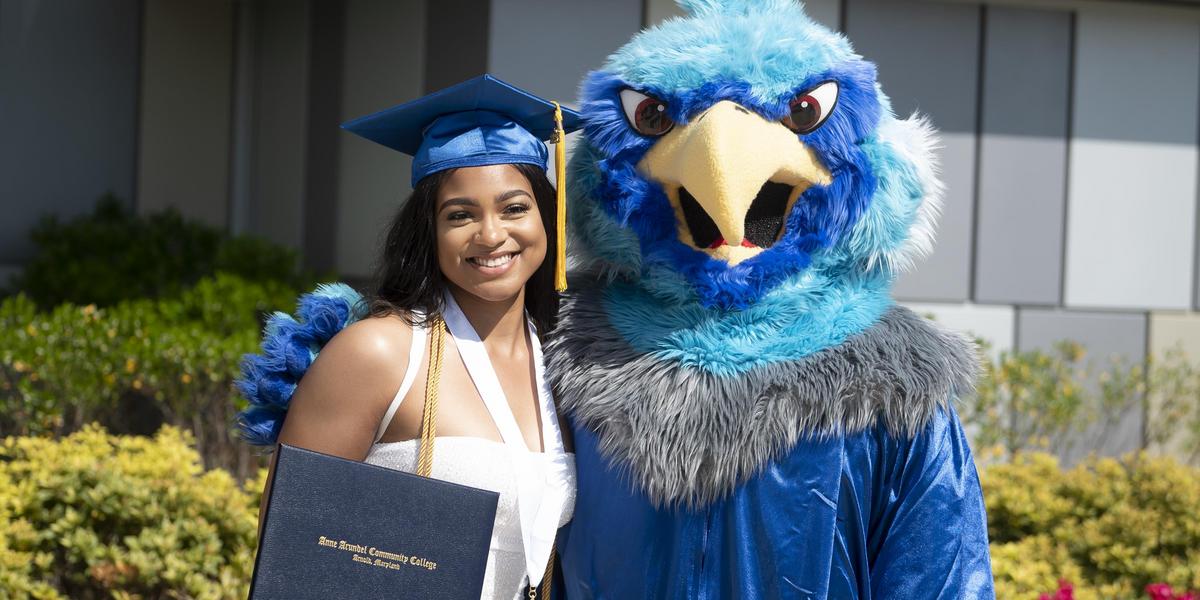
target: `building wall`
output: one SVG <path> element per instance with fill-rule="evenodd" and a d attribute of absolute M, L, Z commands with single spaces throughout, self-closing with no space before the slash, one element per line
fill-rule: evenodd
<path fill-rule="evenodd" d="M 341 121 L 365 115 L 421 96 L 423 92 L 425 4 L 418 0 L 348 0 L 346 11 L 341 107 Z M 410 191 L 409 177 L 411 161 L 409 157 L 349 134 L 338 135 L 340 162 L 338 177 L 336 226 L 336 270 L 341 274 L 360 278 L 369 275 L 386 225 Z M 335 127 L 336 123 L 324 123 L 323 127 Z"/>
<path fill-rule="evenodd" d="M 835 29 L 840 28 L 841 18 L 845 0 L 804 0 L 803 4 L 808 15 L 815 20 L 827 26 Z M 644 24 L 650 26 L 658 23 L 667 18 L 684 15 L 684 11 L 678 6 L 675 0 L 644 0 Z"/>
<path fill-rule="evenodd" d="M 249 120 L 242 126 L 250 129 L 244 141 L 247 160 L 243 189 L 235 189 L 234 206 L 245 215 L 244 230 L 289 247 L 303 248 L 308 133 L 311 37 L 313 10 L 311 2 L 300 0 L 264 0 L 250 6 L 250 14 L 243 16 L 240 24 L 251 32 L 251 36 L 239 35 L 239 40 L 251 40 L 240 56 L 238 66 L 246 70 L 245 98 L 244 110 L 250 110 Z M 244 199 L 237 197 L 238 192 L 246 195 Z"/>
<path fill-rule="evenodd" d="M 230 156 L 234 54 L 235 13 L 233 0 L 145 0 L 143 8 L 137 202 L 138 212 L 151 213 L 173 206 L 186 216 L 220 227 L 229 225 Z"/>
<path fill-rule="evenodd" d="M 0 213 L 0 285 L 4 285 L 17 266 L 32 257 L 33 247 L 27 233 L 45 214 L 68 218 L 91 211 L 102 194 L 113 193 L 131 207 L 134 199 L 137 147 L 140 3 L 136 0 L 113 0 L 99 3 L 88 0 L 0 0 Z"/>
<path fill-rule="evenodd" d="M 1193 304 L 1196 221 L 1197 120 L 1200 103 L 1200 23 L 1152 13 L 1118 8 L 1094 9 L 1078 13 L 1069 193 L 1065 304 L 1086 307 L 1186 309 Z M 1139 99 L 1135 118 L 1115 118 L 1109 96 L 1134 90 Z"/>
<path fill-rule="evenodd" d="M 978 6 L 883 0 L 846 0 L 844 30 L 861 54 L 878 65 L 880 82 L 900 117 L 918 112 L 928 116 L 941 133 L 940 165 L 947 190 L 935 250 L 919 268 L 902 276 L 896 285 L 897 294 L 907 298 L 933 301 L 964 302 L 970 294 L 976 153 L 976 127 L 978 119 L 979 47 L 981 40 L 982 9 Z"/>
<path fill-rule="evenodd" d="M 580 84 L 587 72 L 601 66 L 606 57 L 642 27 L 642 0 L 610 0 L 600 3 L 589 0 L 560 0 L 550 3 L 537 0 L 492 0 L 488 58 L 488 70 L 499 77 L 570 106 L 575 106 Z M 586 23 L 587 36 L 580 36 L 580 27 Z"/>
<path fill-rule="evenodd" d="M 1019 305 L 1059 305 L 1062 299 L 1064 234 L 1074 18 L 1070 13 L 989 6 L 986 14 L 982 62 L 983 82 L 980 112 L 977 205 L 974 251 L 973 299 L 978 302 Z"/>
<path fill-rule="evenodd" d="M 846 0 L 843 27 L 863 55 L 879 64 L 882 84 L 901 116 L 915 109 L 927 114 L 943 134 L 942 164 L 948 193 L 935 253 L 897 283 L 897 297 L 948 325 L 988 338 L 993 349 L 1044 350 L 1063 338 L 1083 342 L 1094 370 L 1137 363 L 1176 344 L 1194 348 L 1200 343 L 1197 297 L 1197 120 L 1200 109 L 1200 12 L 1125 3 L 934 3 L 887 0 Z M 1062 452 L 1069 461 L 1090 449 L 1113 455 L 1142 445 L 1144 414 L 1133 409 L 1106 428 L 1086 431 Z M 1132 99 L 1125 111 L 1116 97 Z"/>

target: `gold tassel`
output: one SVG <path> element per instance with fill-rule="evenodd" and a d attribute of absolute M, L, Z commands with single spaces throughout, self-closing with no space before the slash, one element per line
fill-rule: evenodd
<path fill-rule="evenodd" d="M 553 102 L 555 109 L 555 135 L 554 139 L 555 151 L 557 199 L 556 216 L 557 233 L 556 246 L 555 281 L 555 288 L 557 292 L 563 292 L 567 290 L 566 267 L 566 191 L 565 136 L 561 106 L 557 102 Z"/>

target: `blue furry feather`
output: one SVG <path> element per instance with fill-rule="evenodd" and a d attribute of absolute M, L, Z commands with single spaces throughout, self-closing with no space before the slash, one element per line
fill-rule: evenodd
<path fill-rule="evenodd" d="M 266 446 L 275 444 L 284 421 L 291 398 L 300 379 L 315 359 L 321 348 L 341 330 L 363 317 L 362 296 L 348 285 L 340 284 L 323 284 L 314 291 L 300 297 L 295 315 L 276 313 L 270 317 L 264 329 L 260 353 L 246 355 L 241 362 L 241 376 L 236 382 L 237 388 L 251 406 L 237 415 L 236 426 L 242 438 L 250 444 Z"/>

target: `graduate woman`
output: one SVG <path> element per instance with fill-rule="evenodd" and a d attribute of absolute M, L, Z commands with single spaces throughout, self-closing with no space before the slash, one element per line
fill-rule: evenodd
<path fill-rule="evenodd" d="M 574 504 L 574 458 L 567 450 L 554 403 L 543 377 L 539 335 L 552 326 L 557 309 L 556 278 L 562 266 L 556 223 L 556 194 L 546 175 L 548 156 L 544 140 L 579 127 L 579 116 L 486 75 L 344 125 L 348 131 L 412 156 L 413 193 L 391 221 L 365 317 L 334 335 L 297 384 L 278 434 L 278 442 L 409 472 L 416 472 L 427 381 L 437 381 L 436 431 L 431 477 L 500 493 L 481 597 L 513 599 L 543 584 L 557 529 L 570 519 Z M 429 364 L 441 354 L 440 376 L 431 376 Z"/>

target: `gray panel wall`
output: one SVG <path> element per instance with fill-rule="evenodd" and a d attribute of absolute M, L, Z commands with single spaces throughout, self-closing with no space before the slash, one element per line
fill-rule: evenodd
<path fill-rule="evenodd" d="M 110 191 L 132 205 L 134 191 L 138 81 L 139 7 L 138 0 L 56 0 L 0 0 L 0 211 L 0 264 L 25 262 L 34 252 L 27 233 L 44 213 L 66 218 L 91 211 L 99 197 Z"/>
<path fill-rule="evenodd" d="M 838 30 L 842 28 L 841 20 L 842 0 L 805 0 L 804 5 L 807 14 L 814 20 L 832 29 Z"/>
<path fill-rule="evenodd" d="M 813 19 L 833 29 L 840 29 L 840 15 L 842 8 L 842 0 L 805 0 L 803 4 L 806 12 Z M 669 17 L 682 15 L 683 13 L 674 0 L 645 0 L 645 16 L 644 25 L 648 26 L 653 25 Z"/>
<path fill-rule="evenodd" d="M 483 0 L 440 0 L 426 3 L 426 44 L 424 74 L 425 92 L 432 92 L 488 72 L 487 56 L 490 36 L 490 22 L 491 2 Z"/>
<path fill-rule="evenodd" d="M 1197 106 L 1200 102 L 1200 22 L 1143 11 L 1098 7 L 1077 13 L 1075 85 L 1069 190 L 1065 303 L 1070 306 L 1091 307 L 1184 309 L 1192 305 L 1195 244 L 1197 165 Z"/>
<path fill-rule="evenodd" d="M 342 120 L 343 71 L 346 10 L 345 0 L 313 0 L 312 8 L 309 52 L 307 144 L 305 156 L 304 261 L 308 267 L 319 272 L 335 271 L 338 222 L 338 191 L 340 168 L 339 161 L 342 131 L 337 127 Z"/>
<path fill-rule="evenodd" d="M 310 24 L 310 2 L 291 0 L 268 0 L 256 4 L 254 61 L 253 202 L 250 207 L 249 231 L 273 241 L 297 249 L 302 245 L 308 107 Z"/>
<path fill-rule="evenodd" d="M 976 147 L 977 81 L 979 71 L 980 7 L 905 0 L 846 0 L 844 30 L 861 54 L 878 65 L 880 81 L 898 116 L 906 117 L 916 110 L 927 115 L 941 132 L 942 148 L 940 155 L 947 194 L 933 254 L 899 279 L 895 290 L 898 297 L 915 300 L 958 301 L 967 299 L 970 291 Z"/>
<path fill-rule="evenodd" d="M 173 206 L 185 216 L 223 228 L 229 224 L 229 206 L 234 59 L 234 8 L 232 0 L 197 2 L 190 0 L 146 0 L 144 9 L 138 167 L 138 210 L 145 213 L 157 212 Z"/>
<path fill-rule="evenodd" d="M 645 0 L 644 5 L 644 26 L 652 26 L 668 18 L 684 15 L 684 11 L 680 8 L 674 0 Z"/>
<path fill-rule="evenodd" d="M 418 0 L 350 0 L 346 3 L 342 93 L 340 101 L 343 121 L 358 117 L 422 96 L 425 37 L 425 2 Z M 385 227 L 409 193 L 411 159 L 403 154 L 343 132 L 338 135 L 339 155 L 336 250 L 336 266 L 338 273 L 355 279 L 368 275 L 377 256 Z"/>
<path fill-rule="evenodd" d="M 1145 360 L 1147 337 L 1147 316 L 1143 313 L 1115 313 L 1068 311 L 1049 309 L 1019 309 L 1018 314 L 1017 348 L 1021 350 L 1050 349 L 1056 341 L 1069 340 L 1081 343 L 1087 351 L 1086 359 L 1098 373 L 1109 366 L 1113 358 L 1122 358 L 1129 364 L 1137 364 Z M 1092 450 L 1104 455 L 1114 456 L 1139 449 L 1142 444 L 1143 415 L 1140 406 L 1132 406 L 1113 426 L 1106 428 L 1099 424 L 1072 438 L 1072 445 L 1059 451 L 1066 462 L 1075 462 Z"/>
<path fill-rule="evenodd" d="M 558 0 L 551 3 L 534 0 L 492 0 L 491 5 L 491 23 L 489 31 L 488 68 L 491 73 L 544 97 L 572 105 L 576 104 L 579 84 L 587 72 L 600 66 L 608 54 L 622 45 L 641 28 L 643 6 L 641 0 L 610 0 L 601 3 L 590 0 Z M 586 31 L 586 35 L 580 35 L 581 29 Z"/>
<path fill-rule="evenodd" d="M 1061 293 L 1063 226 L 1065 199 L 1069 90 L 1071 75 L 1072 18 L 1070 13 L 988 7 L 986 14 L 980 151 L 974 300 L 981 302 L 1058 305 Z"/>

